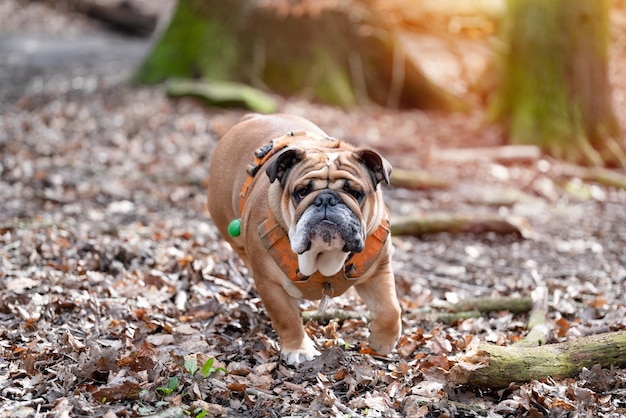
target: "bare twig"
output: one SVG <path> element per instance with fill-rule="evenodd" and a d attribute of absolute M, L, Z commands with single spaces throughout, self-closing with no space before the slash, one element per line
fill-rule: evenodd
<path fill-rule="evenodd" d="M 260 390 L 256 388 L 246 387 L 245 392 L 249 395 L 260 397 L 264 397 L 270 399 L 274 399 L 277 397 L 276 396 L 264 391 Z"/>

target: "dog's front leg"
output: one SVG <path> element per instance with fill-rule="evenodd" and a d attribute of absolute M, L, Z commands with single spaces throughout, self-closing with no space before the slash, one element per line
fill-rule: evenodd
<path fill-rule="evenodd" d="M 389 263 L 384 263 L 384 265 L 380 266 L 372 277 L 365 282 L 355 286 L 358 294 L 362 298 L 371 314 L 371 318 L 369 326 L 370 331 L 369 342 L 372 349 L 377 352 L 382 354 L 386 354 L 393 350 L 401 332 L 401 309 L 397 297 L 395 286 L 394 276 Z"/>
<path fill-rule="evenodd" d="M 255 272 L 254 277 L 262 277 L 262 280 L 257 280 L 256 283 L 257 290 L 270 317 L 274 329 L 279 337 L 282 354 L 287 364 L 295 365 L 305 361 L 309 361 L 320 355 L 313 342 L 305 332 L 300 313 L 300 308 L 297 299 L 289 295 L 281 285 L 266 277 L 260 276 Z"/>

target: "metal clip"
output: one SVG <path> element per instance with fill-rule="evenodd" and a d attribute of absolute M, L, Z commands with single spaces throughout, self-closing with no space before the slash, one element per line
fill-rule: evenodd
<path fill-rule="evenodd" d="M 254 152 L 255 156 L 256 157 L 260 159 L 264 158 L 273 148 L 273 141 L 259 148 Z"/>
<path fill-rule="evenodd" d="M 334 292 L 330 283 L 326 283 L 323 288 L 322 291 L 322 297 L 318 306 L 318 314 L 322 314 L 326 311 L 331 297 L 333 296 Z"/>
<path fill-rule="evenodd" d="M 352 278 L 353 276 L 356 272 L 356 267 L 353 262 L 349 264 L 344 267 L 344 273 L 347 279 L 348 278 Z"/>
<path fill-rule="evenodd" d="M 260 167 L 252 162 L 249 162 L 246 168 L 246 173 L 252 177 L 254 177 L 255 176 L 259 168 Z"/>

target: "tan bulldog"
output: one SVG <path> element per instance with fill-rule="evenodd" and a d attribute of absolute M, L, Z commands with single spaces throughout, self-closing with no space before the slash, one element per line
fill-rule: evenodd
<path fill-rule="evenodd" d="M 383 201 L 380 182 L 389 183 L 390 164 L 377 153 L 329 137 L 313 123 L 300 117 L 282 114 L 269 116 L 248 115 L 228 131 L 219 142 L 212 157 L 209 170 L 208 207 L 215 225 L 248 267 L 255 281 L 256 287 L 280 340 L 282 354 L 289 365 L 311 360 L 320 354 L 304 329 L 300 315 L 299 298 L 321 300 L 324 308 L 329 298 L 342 294 L 353 285 L 371 313 L 369 342 L 372 349 L 381 354 L 389 353 L 394 347 L 401 331 L 401 315 L 391 264 L 392 247 L 389 232 L 389 213 Z"/>

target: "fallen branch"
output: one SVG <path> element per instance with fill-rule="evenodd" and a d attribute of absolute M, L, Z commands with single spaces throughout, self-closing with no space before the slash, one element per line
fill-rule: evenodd
<path fill-rule="evenodd" d="M 391 228 L 392 235 L 420 235 L 428 233 L 448 232 L 451 233 L 477 233 L 494 232 L 500 234 L 516 234 L 522 237 L 527 235 L 521 221 L 513 218 L 488 213 L 486 214 L 436 214 L 407 216 L 395 218 L 394 217 Z"/>
<path fill-rule="evenodd" d="M 522 298 L 510 297 L 482 297 L 463 300 L 454 304 L 447 305 L 447 309 L 455 312 L 468 311 L 490 312 L 507 310 L 513 313 L 521 313 L 531 311 L 533 304 L 532 299 L 527 297 Z"/>
<path fill-rule="evenodd" d="M 435 322 L 439 322 L 445 324 L 451 324 L 457 321 L 466 319 L 475 318 L 480 318 L 482 314 L 477 310 L 466 310 L 468 311 L 456 312 L 444 312 L 430 315 L 430 318 Z"/>
<path fill-rule="evenodd" d="M 499 297 L 482 297 L 468 299 L 455 304 L 446 304 L 441 306 L 449 312 L 439 312 L 430 308 L 414 309 L 409 309 L 404 311 L 404 315 L 423 320 L 448 324 L 459 320 L 471 318 L 479 318 L 484 312 L 505 311 L 509 311 L 513 313 L 529 312 L 534 304 L 531 298 Z M 304 311 L 300 314 L 305 322 L 312 320 L 319 322 L 327 322 L 333 320 L 337 320 L 341 322 L 348 320 L 362 320 L 369 321 L 370 317 L 368 312 L 364 312 L 339 309 L 329 309 L 320 314 L 317 310 Z"/>
<path fill-rule="evenodd" d="M 247 387 L 245 390 L 246 394 L 253 396 L 262 397 L 270 399 L 275 399 L 278 397 L 274 395 L 262 390 L 256 389 L 258 388 Z"/>
<path fill-rule="evenodd" d="M 548 291 L 546 286 L 538 286 L 532 293 L 532 309 L 529 316 L 528 323 L 529 332 L 525 337 L 514 344 L 517 347 L 535 347 L 546 344 L 550 334 L 550 329 L 546 322 L 546 317 L 548 310 Z"/>
<path fill-rule="evenodd" d="M 454 304 L 444 305 L 451 313 L 441 313 L 437 316 L 436 321 L 448 324 L 460 319 L 477 318 L 486 312 L 507 311 L 514 313 L 519 313 L 531 311 L 532 306 L 532 302 L 531 298 L 501 297 L 481 297 L 466 299 Z"/>
<path fill-rule="evenodd" d="M 417 319 L 434 322 L 440 322 L 445 324 L 449 324 L 459 320 L 471 318 L 477 318 L 481 316 L 481 312 L 475 310 L 459 312 L 436 312 L 429 309 L 415 309 L 404 311 L 405 315 Z M 341 322 L 348 320 L 363 320 L 367 322 L 371 319 L 368 312 L 363 312 L 349 311 L 341 309 L 327 310 L 323 313 L 319 313 L 317 310 L 313 311 L 305 311 L 301 313 L 304 323 L 311 320 L 322 323 L 333 320 L 337 320 Z"/>
<path fill-rule="evenodd" d="M 452 367 L 448 375 L 450 382 L 457 384 L 466 384 L 479 387 L 506 388 L 513 382 L 526 382 L 546 377 L 551 377 L 556 380 L 575 376 L 584 368 L 590 368 L 597 364 L 603 367 L 626 365 L 626 331 L 588 336 L 557 344 L 550 344 L 531 348 L 512 346 L 504 347 L 485 343 L 459 359 L 458 363 Z"/>
<path fill-rule="evenodd" d="M 432 157 L 436 159 L 459 163 L 483 161 L 497 161 L 503 163 L 507 163 L 529 161 L 535 161 L 542 157 L 542 151 L 538 146 L 530 145 L 504 145 L 506 146 L 473 148 L 458 148 L 438 149 L 432 150 Z"/>
<path fill-rule="evenodd" d="M 404 312 L 404 316 L 409 316 L 414 319 L 433 322 L 439 322 L 445 324 L 449 324 L 460 320 L 472 318 L 479 318 L 482 313 L 476 310 L 471 310 L 459 312 L 438 312 L 427 309 L 412 309 Z M 335 319 L 341 322 L 352 319 L 370 321 L 370 315 L 366 312 L 360 313 L 351 311 L 339 310 L 330 310 L 321 314 L 316 311 L 307 311 L 302 313 L 303 321 L 313 320 L 319 322 L 327 322 Z"/>
<path fill-rule="evenodd" d="M 319 322 L 327 322 L 335 319 L 341 322 L 348 320 L 359 320 L 363 319 L 367 321 L 369 320 L 369 313 L 365 312 L 352 311 L 341 309 L 327 309 L 325 312 L 321 313 L 317 310 L 303 311 L 301 315 L 305 323 L 306 322 L 311 320 Z"/>
<path fill-rule="evenodd" d="M 396 168 L 391 172 L 390 181 L 393 187 L 404 188 L 413 190 L 430 189 L 444 189 L 449 187 L 449 183 L 443 179 L 435 177 L 425 172 L 401 169 Z"/>
<path fill-rule="evenodd" d="M 583 180 L 597 183 L 605 186 L 614 187 L 619 189 L 626 190 L 626 175 L 616 171 L 600 167 L 593 167 L 589 168 L 571 165 L 563 165 L 563 174 L 572 177 L 577 177 Z"/>

